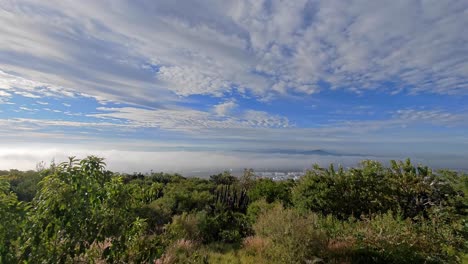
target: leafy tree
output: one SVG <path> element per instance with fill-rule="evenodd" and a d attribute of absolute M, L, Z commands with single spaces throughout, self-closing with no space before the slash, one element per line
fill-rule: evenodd
<path fill-rule="evenodd" d="M 37 191 L 37 187 L 39 182 L 44 176 L 45 171 L 26 171 L 10 170 L 7 174 L 2 177 L 7 180 L 10 184 L 10 188 L 17 196 L 20 201 L 31 201 L 35 195 Z"/>
<path fill-rule="evenodd" d="M 151 181 L 165 184 L 179 182 L 185 180 L 186 178 L 176 173 L 177 174 L 170 174 L 161 172 L 159 173 L 151 173 L 149 177 L 148 177 Z"/>
<path fill-rule="evenodd" d="M 336 202 L 342 200 L 338 197 L 342 195 L 336 191 L 338 191 L 335 184 L 335 178 L 334 180 L 335 173 L 322 168 L 316 165 L 313 170 L 307 171 L 306 175 L 303 176 L 292 191 L 292 198 L 295 207 L 304 211 L 308 211 L 310 210 L 327 214 L 336 213 L 337 207 Z M 343 170 L 340 170 L 339 174 L 343 174 Z"/>
<path fill-rule="evenodd" d="M 286 205 L 291 205 L 291 189 L 295 182 L 291 180 L 287 181 L 274 181 L 270 179 L 260 179 L 255 182 L 250 190 L 249 189 L 248 195 L 251 200 L 254 201 L 264 198 L 267 202 L 271 203 L 277 201 L 279 201 Z"/>
<path fill-rule="evenodd" d="M 18 245 L 16 244 L 17 240 L 21 234 L 25 212 L 27 212 L 28 206 L 18 200 L 15 194 L 10 191 L 10 185 L 6 180 L 0 179 L 0 250 L 0 263 L 14 263 L 16 259 L 15 251 Z"/>
<path fill-rule="evenodd" d="M 122 178 L 112 177 L 112 173 L 105 169 L 105 164 L 101 158 L 91 156 L 79 161 L 72 157 L 68 162 L 60 164 L 54 173 L 44 178 L 40 183 L 40 189 L 32 204 L 33 209 L 29 215 L 29 222 L 26 228 L 22 243 L 22 259 L 26 261 L 33 260 L 38 262 L 61 263 L 77 261 L 86 257 L 96 245 L 108 243 L 101 257 L 110 260 L 124 259 L 136 236 L 140 236 L 144 225 L 144 221 L 135 217 L 130 213 L 134 203 L 130 193 L 123 184 Z"/>
<path fill-rule="evenodd" d="M 239 180 L 228 171 L 225 171 L 222 173 L 210 176 L 210 181 L 211 181 L 216 185 L 231 185 L 236 184 Z"/>
<path fill-rule="evenodd" d="M 240 177 L 239 182 L 240 185 L 243 189 L 248 190 L 252 187 L 256 178 L 255 174 L 253 169 L 249 168 L 251 169 L 244 169 L 243 175 Z"/>
<path fill-rule="evenodd" d="M 210 181 L 192 178 L 191 179 L 181 180 L 182 181 L 168 183 L 163 190 L 164 195 L 159 199 L 155 201 L 155 206 L 159 207 L 172 215 L 177 214 L 181 214 L 184 212 L 188 212 L 204 210 L 208 210 L 213 203 L 214 197 L 212 191 L 215 187 Z"/>

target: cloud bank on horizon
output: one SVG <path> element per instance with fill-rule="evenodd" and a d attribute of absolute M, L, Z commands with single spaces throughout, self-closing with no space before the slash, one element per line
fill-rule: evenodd
<path fill-rule="evenodd" d="M 18 167 L 48 158 L 43 154 L 61 156 L 76 149 L 79 153 L 93 150 L 104 155 L 119 169 L 119 161 L 134 155 L 133 167 L 141 163 L 144 168 L 165 169 L 210 167 L 212 161 L 223 167 L 239 167 L 244 163 L 251 167 L 309 166 L 317 157 L 290 153 L 320 149 L 347 155 L 358 154 L 379 157 L 411 157 L 441 161 L 439 165 L 465 169 L 468 156 L 468 2 L 460 0 L 392 1 L 332 1 L 304 0 L 294 1 L 264 0 L 220 1 L 216 0 L 182 1 L 169 0 L 153 1 L 14 1 L 0 0 L 0 159 L 0 167 Z M 180 160 L 173 164 L 168 160 L 176 159 L 180 153 Z M 268 155 L 269 149 L 281 152 Z"/>

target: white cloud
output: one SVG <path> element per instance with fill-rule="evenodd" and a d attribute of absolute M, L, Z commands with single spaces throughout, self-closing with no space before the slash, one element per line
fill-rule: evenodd
<path fill-rule="evenodd" d="M 18 108 L 24 111 L 33 112 L 38 110 L 36 109 L 34 109 L 26 107 L 20 107 Z"/>
<path fill-rule="evenodd" d="M 11 95 L 11 94 L 6 92 L 2 90 L 0 90 L 0 97 L 10 97 Z"/>
<path fill-rule="evenodd" d="M 222 96 L 223 92 L 230 90 L 230 83 L 224 80 L 219 76 L 208 73 L 204 73 L 197 69 L 176 66 L 168 67 L 166 66 L 161 68 L 158 74 L 158 77 L 165 85 L 176 93 L 185 96 L 195 94 L 209 94 L 218 96 Z"/>
<path fill-rule="evenodd" d="M 110 100 L 139 102 L 177 100 L 171 93 L 184 96 L 198 94 L 221 96 L 227 93 L 249 91 L 263 98 L 269 98 L 294 92 L 312 94 L 322 89 L 320 82 L 327 82 L 334 88 L 344 88 L 359 92 L 369 89 L 385 88 L 393 92 L 405 88 L 414 93 L 429 92 L 448 94 L 467 93 L 467 34 L 462 34 L 468 21 L 466 1 L 395 1 L 385 4 L 373 1 L 351 0 L 345 5 L 340 1 L 246 1 L 227 2 L 206 0 L 192 3 L 173 1 L 138 3 L 131 1 L 122 1 L 109 4 L 92 1 L 36 1 L 3 3 L 0 19 L 2 35 L 0 69 L 21 73 L 26 78 Z M 154 72 L 147 67 L 140 67 L 145 63 L 157 64 L 158 70 Z M 395 88 L 384 87 L 382 83 L 395 82 Z"/>
<path fill-rule="evenodd" d="M 224 102 L 216 105 L 214 106 L 213 110 L 217 115 L 222 116 L 230 115 L 234 109 L 235 110 L 238 106 L 238 104 L 234 101 L 236 100 L 228 100 Z"/>
<path fill-rule="evenodd" d="M 9 103 L 8 100 L 10 99 L 11 95 L 11 94 L 6 92 L 2 90 L 0 90 L 0 104 L 4 104 Z"/>
<path fill-rule="evenodd" d="M 50 97 L 74 97 L 76 94 L 65 89 L 65 88 L 42 82 L 28 79 L 17 75 L 11 74 L 5 72 L 0 69 L 0 96 L 11 96 L 11 92 L 12 93 L 25 97 L 32 98 L 41 98 L 45 96 Z"/>
<path fill-rule="evenodd" d="M 238 116 L 221 116 L 202 111 L 189 109 L 145 109 L 130 107 L 112 108 L 101 107 L 97 109 L 104 112 L 102 113 L 89 115 L 89 116 L 101 118 L 119 119 L 123 120 L 129 124 L 138 127 L 146 127 L 159 128 L 169 130 L 178 130 L 186 132 L 192 132 L 200 130 L 235 128 L 248 128 L 263 127 L 267 128 L 284 127 L 290 127 L 289 121 L 287 118 L 269 114 L 261 111 L 246 110 Z"/>
<path fill-rule="evenodd" d="M 445 111 L 439 110 L 424 110 L 406 109 L 395 111 L 395 118 L 403 122 L 412 123 L 416 122 L 423 123 L 429 123 L 437 125 L 468 125 L 468 113 L 450 113 Z"/>
<path fill-rule="evenodd" d="M 29 98 L 41 98 L 41 96 L 28 92 L 19 91 L 15 91 L 14 93 L 21 96 Z"/>
<path fill-rule="evenodd" d="M 0 11 L 0 104 L 6 104 L 15 95 L 31 98 L 58 97 L 93 97 L 102 105 L 109 103 L 124 103 L 125 107 L 108 106 L 90 110 L 94 103 L 86 104 L 81 113 L 48 108 L 42 110 L 55 111 L 66 120 L 1 119 L 0 135 L 30 136 L 63 138 L 65 128 L 74 128 L 69 134 L 90 133 L 86 129 L 113 131 L 124 134 L 130 130 L 160 131 L 167 130 L 195 139 L 249 145 L 319 145 L 325 142 L 338 147 L 349 141 L 359 148 L 361 142 L 426 141 L 465 140 L 467 117 L 466 111 L 451 112 L 438 109 L 404 109 L 387 113 L 388 117 L 375 120 L 317 121 L 313 128 L 294 128 L 295 124 L 284 116 L 242 108 L 242 99 L 236 101 L 228 99 L 248 97 L 264 102 L 281 97 L 302 97 L 313 100 L 313 95 L 328 89 L 344 89 L 361 94 L 372 88 L 390 94 L 403 93 L 468 94 L 468 36 L 466 32 L 468 4 L 464 0 L 394 1 L 387 3 L 366 0 L 336 1 L 296 1 L 262 0 L 223 1 L 209 0 L 181 1 L 168 0 L 139 2 L 131 1 L 49 1 L 29 0 L 25 1 L 1 1 Z M 222 103 L 203 110 L 182 108 L 180 103 L 198 100 L 190 95 L 203 95 L 214 97 Z M 427 125 L 441 127 L 455 127 L 449 139 L 437 139 L 436 131 L 420 138 L 411 128 Z M 70 121 L 72 115 L 82 115 L 79 121 Z M 324 105 L 317 95 L 317 110 Z M 366 111 L 353 109 L 353 113 L 361 115 Z M 378 116 L 366 114 L 366 120 Z M 393 135 L 406 137 L 394 139 Z M 16 135 L 15 130 L 25 134 Z"/>

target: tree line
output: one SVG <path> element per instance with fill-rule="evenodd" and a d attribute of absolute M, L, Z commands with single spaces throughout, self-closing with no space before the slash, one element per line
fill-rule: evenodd
<path fill-rule="evenodd" d="M 468 174 L 449 170 L 435 171 L 426 166 L 412 164 L 409 159 L 405 161 L 391 161 L 388 167 L 376 161 L 366 160 L 353 168 L 346 169 L 332 165 L 326 168 L 315 165 L 298 180 L 275 181 L 256 177 L 254 170 L 246 169 L 240 178 L 224 172 L 205 179 L 165 173 L 133 174 L 121 174 L 108 171 L 102 158 L 90 156 L 81 160 L 72 157 L 66 162 L 33 171 L 0 171 L 0 263 L 325 263 L 462 263 L 467 261 L 468 237 Z"/>

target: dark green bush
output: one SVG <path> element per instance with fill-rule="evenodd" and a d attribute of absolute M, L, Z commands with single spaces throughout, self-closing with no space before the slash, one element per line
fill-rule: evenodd
<path fill-rule="evenodd" d="M 240 243 L 243 238 L 248 236 L 252 234 L 251 225 L 246 215 L 242 213 L 230 211 L 223 211 L 215 214 L 206 216 L 200 224 L 200 229 L 202 233 L 204 243 L 209 243 L 219 241 L 227 243 Z"/>
<path fill-rule="evenodd" d="M 255 201 L 263 198 L 270 203 L 277 201 L 281 202 L 285 205 L 291 205 L 291 189 L 294 185 L 294 181 L 290 180 L 286 181 L 274 181 L 270 179 L 258 179 L 249 191 L 248 194 L 251 201 Z"/>
<path fill-rule="evenodd" d="M 387 168 L 375 161 L 363 161 L 360 167 L 346 170 L 340 167 L 336 172 L 332 164 L 328 170 L 315 165 L 304 177 L 302 177 L 292 191 L 292 198 L 294 206 L 304 211 L 320 212 L 325 215 L 330 214 L 345 219 L 352 216 L 356 217 L 378 213 L 385 213 L 389 211 L 401 212 L 405 218 L 411 218 L 421 215 L 427 217 L 430 208 L 437 206 L 454 206 L 453 201 L 458 201 L 458 208 L 463 206 L 459 203 L 463 196 L 462 192 L 458 192 L 453 188 L 454 183 L 449 180 L 444 174 L 434 174 L 428 167 L 415 166 L 408 160 L 404 162 L 391 161 L 391 168 Z"/>

